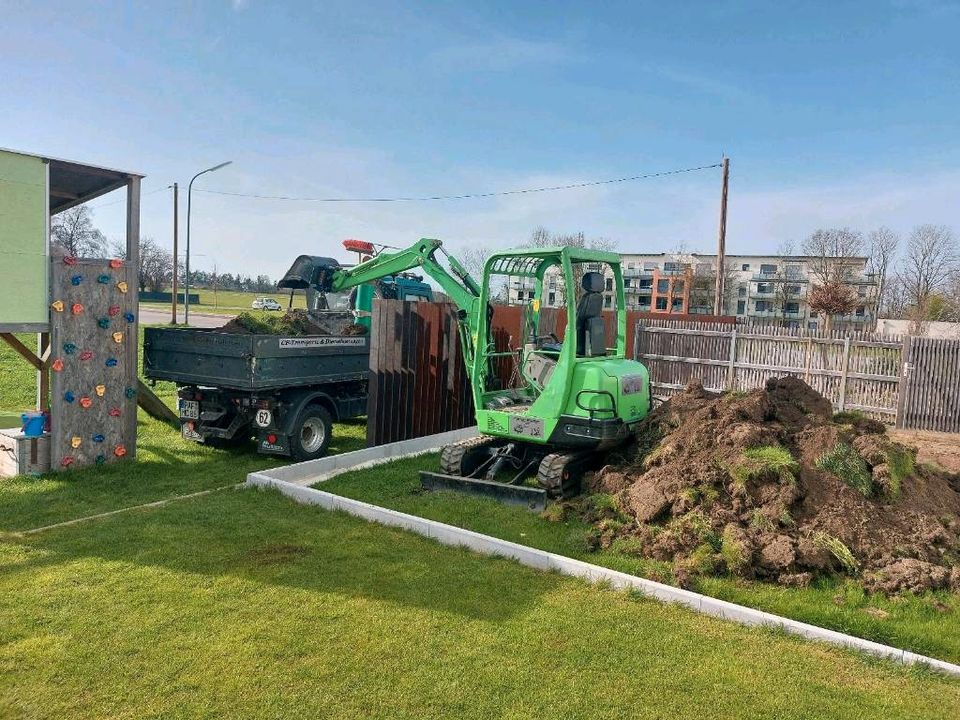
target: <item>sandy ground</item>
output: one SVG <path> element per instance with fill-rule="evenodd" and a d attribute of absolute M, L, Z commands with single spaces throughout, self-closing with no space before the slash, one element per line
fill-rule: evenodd
<path fill-rule="evenodd" d="M 891 430 L 890 434 L 899 442 L 915 446 L 919 449 L 918 458 L 920 462 L 932 463 L 938 465 L 949 472 L 960 473 L 960 434 L 934 432 L 930 431 L 904 430 Z"/>

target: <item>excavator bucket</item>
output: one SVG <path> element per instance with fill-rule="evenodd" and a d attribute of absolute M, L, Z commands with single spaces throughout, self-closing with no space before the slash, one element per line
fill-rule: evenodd
<path fill-rule="evenodd" d="M 312 288 L 322 291 L 329 290 L 329 281 L 335 271 L 342 267 L 336 259 L 318 256 L 300 255 L 294 262 L 291 267 L 278 283 L 278 289 L 305 289 Z"/>

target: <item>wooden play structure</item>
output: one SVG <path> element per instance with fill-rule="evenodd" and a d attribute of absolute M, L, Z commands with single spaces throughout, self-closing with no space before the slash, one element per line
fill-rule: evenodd
<path fill-rule="evenodd" d="M 14 151 L 0 150 L 0 337 L 37 370 L 36 408 L 49 412 L 50 430 L 40 438 L 27 439 L 11 434 L 1 443 L 9 455 L 29 454 L 31 458 L 15 458 L 14 469 L 40 471 L 105 463 L 136 455 L 138 376 L 137 268 L 139 264 L 140 174 Z M 122 188 L 126 189 L 125 258 L 76 258 L 50 251 L 50 216 Z M 37 353 L 22 340 L 25 333 L 37 333 Z M 51 468 L 42 466 L 46 457 Z"/>

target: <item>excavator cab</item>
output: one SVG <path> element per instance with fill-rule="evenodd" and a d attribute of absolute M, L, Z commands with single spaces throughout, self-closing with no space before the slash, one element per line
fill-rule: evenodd
<path fill-rule="evenodd" d="M 624 285 L 618 254 L 574 247 L 546 247 L 497 252 L 486 261 L 478 305 L 485 306 L 504 285 L 532 289 L 524 338 L 519 347 L 498 350 L 490 339 L 491 315 L 478 312 L 474 338 L 478 338 L 472 360 L 472 384 L 480 439 L 447 447 L 441 454 L 441 467 L 448 486 L 459 476 L 461 486 L 479 478 L 490 482 L 506 469 L 515 473 L 507 482 L 515 487 L 516 502 L 538 508 L 545 501 L 530 488 L 524 487 L 525 478 L 535 471 L 538 484 L 549 493 L 572 495 L 579 491 L 579 479 L 585 470 L 602 463 L 605 451 L 625 441 L 652 406 L 647 368 L 626 356 L 626 319 Z M 507 387 L 491 378 L 505 358 L 513 359 L 516 368 Z"/>

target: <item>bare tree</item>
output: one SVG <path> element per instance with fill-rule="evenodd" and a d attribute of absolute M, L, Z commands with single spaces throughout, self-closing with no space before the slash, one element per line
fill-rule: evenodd
<path fill-rule="evenodd" d="M 887 282 L 887 276 L 899 245 L 900 237 L 884 225 L 870 232 L 868 239 L 867 255 L 868 259 L 868 272 L 873 275 L 877 283 L 875 298 L 878 314 L 886 298 Z"/>
<path fill-rule="evenodd" d="M 172 253 L 163 248 L 151 237 L 141 237 L 139 244 L 140 253 L 138 273 L 138 288 L 140 292 L 150 291 L 155 292 L 164 292 L 172 279 L 173 265 L 173 258 Z M 126 254 L 125 247 L 122 243 L 113 242 L 110 249 L 115 257 L 125 258 Z"/>
<path fill-rule="evenodd" d="M 554 247 L 565 247 L 584 248 L 608 251 L 614 251 L 618 245 L 617 241 L 607 238 L 587 239 L 584 232 L 554 234 L 542 226 L 538 226 L 532 232 L 530 238 L 524 246 L 533 248 Z M 580 286 L 582 277 L 585 271 L 582 264 L 575 264 L 573 268 L 575 291 L 578 297 L 581 292 Z M 558 275 L 556 291 L 562 305 L 565 301 L 565 292 L 562 275 Z"/>
<path fill-rule="evenodd" d="M 90 209 L 85 205 L 78 205 L 57 214 L 51 218 L 50 237 L 53 246 L 62 250 L 64 254 L 76 257 L 100 257 L 105 253 L 107 244 L 106 239 L 102 232 L 94 226 Z"/>
<path fill-rule="evenodd" d="M 923 321 L 940 319 L 944 304 L 940 296 L 948 290 L 949 281 L 957 271 L 960 258 L 957 242 L 950 228 L 943 225 L 926 224 L 917 226 L 912 230 L 908 239 L 900 275 L 907 301 L 907 313 L 911 322 L 911 333 L 921 333 Z"/>
<path fill-rule="evenodd" d="M 836 316 L 849 314 L 854 311 L 858 301 L 857 293 L 851 283 L 858 258 L 862 257 L 864 245 L 862 233 L 849 228 L 817 229 L 816 231 L 802 242 L 802 250 L 809 258 L 812 281 L 808 303 L 811 309 L 825 315 L 827 331 L 831 330 Z"/>
<path fill-rule="evenodd" d="M 691 283 L 689 302 L 690 308 L 709 308 L 711 314 L 718 315 L 727 314 L 736 297 L 737 289 L 736 283 L 739 275 L 733 262 L 725 262 L 723 270 L 724 275 L 723 296 L 721 300 L 722 307 L 718 309 L 714 307 L 717 272 L 716 266 L 708 263 L 697 263 L 689 278 Z"/>

